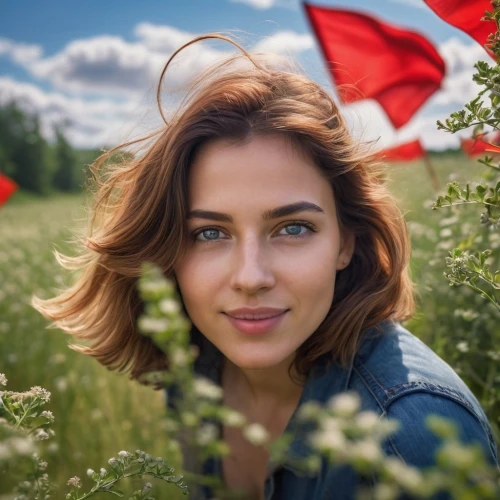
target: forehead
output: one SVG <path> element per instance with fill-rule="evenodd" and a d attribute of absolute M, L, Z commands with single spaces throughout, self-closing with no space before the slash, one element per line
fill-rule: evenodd
<path fill-rule="evenodd" d="M 221 209 L 248 209 L 255 207 L 266 209 L 283 204 L 301 200 L 306 200 L 320 205 L 325 211 L 334 210 L 333 193 L 332 188 L 312 159 L 283 135 L 275 134 L 266 136 L 259 136 L 244 144 L 233 144 L 227 140 L 222 139 L 209 142 L 201 146 L 189 170 L 188 185 L 190 208 Z"/>

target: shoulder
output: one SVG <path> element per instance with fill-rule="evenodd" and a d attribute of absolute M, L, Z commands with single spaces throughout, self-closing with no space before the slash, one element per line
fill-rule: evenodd
<path fill-rule="evenodd" d="M 371 329 L 365 333 L 364 340 L 353 361 L 352 372 L 352 382 L 366 387 L 384 410 L 404 396 L 413 393 L 428 393 L 442 396 L 458 403 L 476 414 L 478 418 L 486 418 L 479 403 L 468 387 L 448 363 L 441 358 L 431 349 L 399 323 L 390 321 L 382 322 L 379 330 Z"/>
<path fill-rule="evenodd" d="M 387 452 L 398 456 L 407 462 L 417 466 L 424 466 L 433 463 L 435 453 L 440 441 L 429 429 L 426 422 L 428 416 L 435 415 L 446 418 L 454 422 L 458 429 L 462 442 L 467 443 L 475 441 L 481 444 L 490 462 L 495 463 L 497 459 L 496 447 L 488 421 L 480 404 L 465 383 L 451 367 L 427 346 L 400 324 L 388 321 L 383 323 L 378 331 L 369 331 L 353 362 L 349 387 L 360 393 L 364 408 L 376 411 L 382 415 L 399 421 L 400 429 L 387 444 Z"/>
<path fill-rule="evenodd" d="M 488 423 L 483 421 L 465 407 L 454 400 L 431 392 L 416 392 L 401 397 L 387 408 L 384 416 L 398 421 L 400 425 L 398 431 L 386 441 L 384 446 L 386 454 L 397 456 L 408 464 L 418 467 L 426 467 L 436 464 L 436 453 L 441 444 L 441 439 L 432 432 L 427 424 L 427 420 L 430 415 L 442 417 L 452 422 L 457 429 L 459 440 L 465 444 L 475 443 L 480 445 L 489 463 L 498 465 L 497 451 L 495 442 Z"/>

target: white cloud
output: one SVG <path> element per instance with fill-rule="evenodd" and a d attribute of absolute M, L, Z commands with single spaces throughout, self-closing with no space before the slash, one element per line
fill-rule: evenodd
<path fill-rule="evenodd" d="M 490 62 L 494 62 L 482 47 L 477 43 L 473 42 L 466 44 L 457 38 L 451 38 L 439 46 L 439 51 L 446 64 L 447 72 L 442 84 L 442 88 L 433 98 L 433 104 L 438 105 L 462 105 L 475 97 L 478 91 L 479 87 L 471 78 L 476 71 L 473 65 L 479 60 Z"/>
<path fill-rule="evenodd" d="M 6 55 L 14 62 L 21 65 L 28 64 L 39 59 L 42 55 L 43 51 L 42 47 L 38 45 L 21 43 L 0 37 L 0 55 Z"/>
<path fill-rule="evenodd" d="M 260 10 L 266 10 L 273 7 L 278 7 L 287 8 L 291 9 L 296 10 L 298 9 L 300 0 L 230 0 L 230 2 L 235 3 L 243 3 Z"/>
<path fill-rule="evenodd" d="M 457 134 L 453 134 L 437 129 L 436 120 L 442 120 L 449 115 L 445 112 L 441 114 L 435 112 L 426 114 L 418 113 L 404 126 L 399 129 L 395 129 L 382 108 L 375 100 L 369 99 L 341 106 L 341 113 L 345 118 L 352 135 L 366 142 L 375 141 L 372 147 L 376 150 L 420 138 L 425 149 L 432 150 L 441 150 L 459 147 L 459 137 L 471 135 L 469 130 Z M 426 105 L 427 110 L 433 107 Z"/>
<path fill-rule="evenodd" d="M 155 87 L 164 66 L 174 51 L 195 37 L 195 33 L 187 32 L 168 26 L 155 25 L 150 23 L 140 23 L 135 27 L 134 34 L 137 40 L 133 42 L 127 41 L 120 37 L 106 35 L 72 41 L 54 55 L 42 57 L 41 47 L 20 44 L 4 39 L 0 40 L 0 54 L 7 54 L 35 77 L 51 82 L 55 87 L 65 92 L 113 96 L 120 95 L 125 97 L 138 96 Z M 173 60 L 165 76 L 164 85 L 168 88 L 180 88 L 213 63 L 222 59 L 235 50 L 228 42 L 213 39 L 201 40 L 186 48 Z M 314 46 L 312 36 L 308 34 L 300 34 L 289 31 L 281 31 L 257 42 L 253 51 L 264 51 L 276 54 L 297 54 Z M 216 49 L 210 46 L 215 42 L 223 47 Z"/>
<path fill-rule="evenodd" d="M 43 135 L 49 139 L 53 139 L 53 126 L 69 120 L 69 127 L 67 131 L 70 142 L 77 147 L 101 147 L 105 145 L 114 145 L 123 141 L 127 135 L 126 126 L 131 124 L 144 114 L 145 109 L 143 105 L 134 100 L 117 102 L 108 99 L 88 100 L 80 98 L 71 98 L 56 92 L 46 92 L 35 85 L 21 82 L 5 77 L 0 77 L 0 105 L 14 98 L 22 108 L 29 112 L 35 112 L 40 116 Z"/>
<path fill-rule="evenodd" d="M 143 91 L 151 82 L 163 59 L 160 55 L 152 53 L 144 46 L 134 43 L 129 43 L 118 37 L 108 36 L 100 36 L 89 39 L 72 41 L 61 51 L 53 56 L 32 63 L 25 68 L 38 78 L 50 80 L 56 87 L 66 91 L 100 93 L 98 92 L 127 94 Z"/>
<path fill-rule="evenodd" d="M 310 34 L 301 34 L 287 30 L 285 31 L 281 31 L 258 41 L 252 48 L 252 52 L 269 52 L 281 55 L 289 55 L 297 54 L 309 49 L 314 48 L 315 44 L 313 36 Z"/>
<path fill-rule="evenodd" d="M 137 25 L 134 29 L 134 33 L 140 43 L 152 51 L 159 52 L 164 54 L 173 52 L 182 45 L 197 36 L 197 34 L 177 29 L 177 28 L 165 25 L 155 25 L 150 23 L 142 22 Z"/>
<path fill-rule="evenodd" d="M 278 2 L 278 0 L 230 0 L 231 2 L 236 3 L 244 3 L 261 10 L 268 9 L 275 6 Z"/>

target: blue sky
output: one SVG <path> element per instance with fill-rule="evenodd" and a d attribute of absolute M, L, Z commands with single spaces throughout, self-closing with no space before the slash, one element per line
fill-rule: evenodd
<path fill-rule="evenodd" d="M 335 93 L 299 0 L 89 0 L 78 2 L 55 0 L 47 1 L 17 0 L 3 3 L 0 21 L 0 101 L 13 96 L 42 114 L 45 134 L 50 138 L 53 124 L 67 118 L 72 122 L 67 134 L 76 146 L 85 147 L 109 145 L 122 140 L 140 123 L 146 128 L 145 113 L 152 113 L 151 96 L 158 70 L 175 48 L 196 35 L 214 31 L 229 31 L 240 37 L 244 47 L 293 56 L 311 77 Z M 336 6 L 362 10 L 389 22 L 419 31 L 435 43 L 448 66 L 448 74 L 441 90 L 424 106 L 410 123 L 398 132 L 394 130 L 376 103 L 365 101 L 343 110 L 352 120 L 353 133 L 362 133 L 365 139 L 380 138 L 380 145 L 386 145 L 419 136 L 427 147 L 434 149 L 456 145 L 458 138 L 435 130 L 435 119 L 443 118 L 474 96 L 475 87 L 472 83 L 473 63 L 479 58 L 488 59 L 483 49 L 466 35 L 442 21 L 420 0 L 310 0 L 315 5 Z M 210 41 L 194 58 L 184 77 L 195 74 L 202 66 L 231 50 L 227 43 Z"/>

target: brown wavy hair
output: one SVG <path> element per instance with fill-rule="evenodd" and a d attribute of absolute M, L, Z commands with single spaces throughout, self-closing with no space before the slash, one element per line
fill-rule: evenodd
<path fill-rule="evenodd" d="M 92 166 L 90 216 L 86 234 L 76 238 L 77 254 L 70 257 L 54 251 L 58 262 L 65 268 L 79 271 L 74 284 L 55 297 L 45 300 L 33 296 L 32 305 L 52 323 L 49 327 L 59 328 L 86 343 L 69 345 L 76 351 L 92 356 L 110 369 L 128 373 L 133 380 L 150 371 L 168 368 L 168 361 L 162 351 L 148 338 L 138 332 L 136 323 L 144 308 L 136 288 L 142 262 L 154 262 L 164 270 L 165 276 L 175 281 L 174 269 L 188 241 L 185 221 L 188 210 L 187 185 L 190 164 L 197 150 L 205 141 L 222 138 L 241 143 L 259 135 L 282 133 L 298 148 L 309 155 L 332 186 L 341 232 L 355 234 L 355 249 L 350 264 L 338 272 L 331 308 L 319 328 L 298 350 L 294 364 L 299 374 L 306 375 L 318 357 L 329 353 L 331 360 L 344 366 L 356 352 L 362 332 L 386 320 L 403 321 L 414 315 L 414 286 L 409 275 L 410 240 L 404 218 L 388 189 L 380 159 L 368 145 L 351 137 L 332 97 L 319 85 L 297 70 L 294 64 L 283 67 L 283 61 L 266 54 L 250 54 L 228 36 L 211 33 L 193 39 L 175 51 L 163 68 L 157 90 L 158 107 L 165 125 L 149 135 L 120 145 L 101 155 Z M 161 96 L 164 75 L 174 57 L 187 46 L 208 38 L 226 40 L 241 50 L 215 64 L 195 79 L 175 113 L 167 120 L 162 109 Z M 119 162 L 110 161 L 116 153 L 132 146 L 138 148 Z M 200 335 L 192 325 L 192 339 Z"/>

